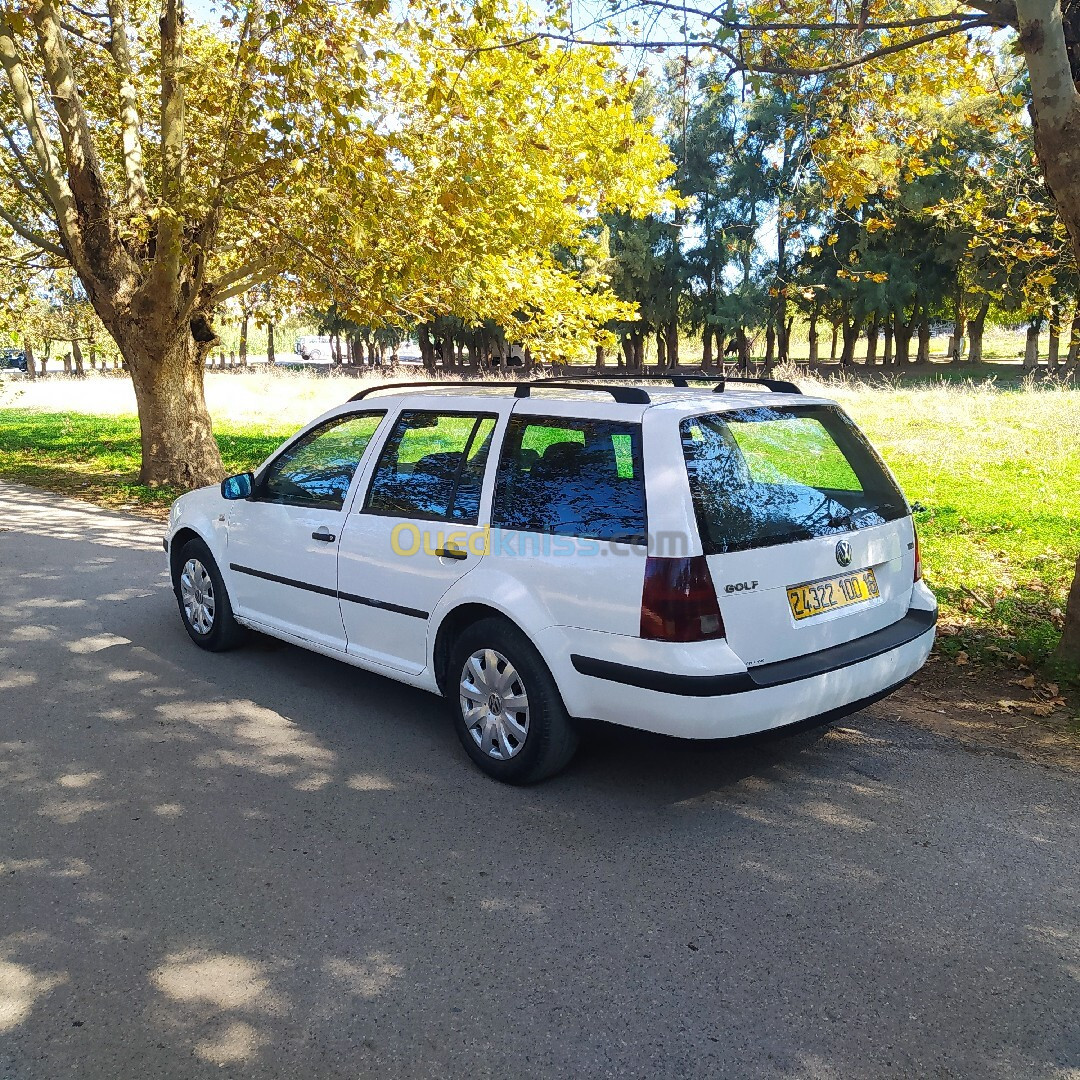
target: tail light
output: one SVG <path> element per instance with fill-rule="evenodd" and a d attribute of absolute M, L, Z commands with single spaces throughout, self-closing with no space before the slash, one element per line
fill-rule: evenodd
<path fill-rule="evenodd" d="M 914 581 L 917 582 L 922 579 L 922 565 L 920 544 L 917 531 L 913 523 L 914 541 Z"/>
<path fill-rule="evenodd" d="M 674 642 L 692 642 L 725 637 L 725 629 L 705 555 L 686 558 L 647 557 L 641 605 L 640 636 L 646 639 Z"/>

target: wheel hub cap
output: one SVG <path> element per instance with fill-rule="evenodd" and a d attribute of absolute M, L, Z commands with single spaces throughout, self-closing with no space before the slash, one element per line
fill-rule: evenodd
<path fill-rule="evenodd" d="M 212 581 L 204 565 L 197 559 L 190 559 L 184 565 L 180 578 L 180 588 L 181 600 L 186 620 L 194 632 L 201 635 L 209 634 L 213 628 L 216 606 Z"/>
<path fill-rule="evenodd" d="M 483 649 L 473 653 L 466 661 L 459 682 L 459 701 L 466 728 L 474 742 L 485 754 L 497 760 L 509 760 L 523 749 L 528 734 L 529 720 L 529 704 L 525 686 L 518 672 L 504 655 L 493 649 Z"/>

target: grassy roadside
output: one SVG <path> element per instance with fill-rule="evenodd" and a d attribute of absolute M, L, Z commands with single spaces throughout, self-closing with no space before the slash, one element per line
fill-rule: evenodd
<path fill-rule="evenodd" d="M 106 507 L 142 510 L 162 516 L 182 490 L 169 487 L 150 487 L 137 483 L 140 461 L 139 423 L 136 416 L 100 416 L 69 412 L 42 412 L 14 409 L 0 409 L 0 477 L 93 501 Z M 295 429 L 295 425 L 252 425 L 217 421 L 216 435 L 227 471 L 242 471 L 261 461 Z"/>
<path fill-rule="evenodd" d="M 841 402 L 864 429 L 896 474 L 909 498 L 928 508 L 917 516 L 927 581 L 940 601 L 945 632 L 939 646 L 947 655 L 1042 664 L 1057 643 L 1080 538 L 1080 390 L 1047 384 L 1001 391 L 992 384 L 873 390 L 851 386 L 830 386 L 827 393 Z"/>
<path fill-rule="evenodd" d="M 927 580 L 941 601 L 943 620 L 942 653 L 960 661 L 1041 664 L 1056 644 L 1080 534 L 1080 390 L 1051 385 L 1002 390 L 991 384 L 942 384 L 873 389 L 853 383 L 831 383 L 821 391 L 839 400 L 862 426 L 897 475 L 908 496 L 928 507 L 918 518 Z M 112 506 L 162 515 L 178 491 L 138 485 L 139 429 L 135 416 L 0 409 L 0 476 Z M 226 468 L 238 472 L 259 462 L 299 425 L 268 408 L 274 421 L 218 414 L 214 421 Z"/>

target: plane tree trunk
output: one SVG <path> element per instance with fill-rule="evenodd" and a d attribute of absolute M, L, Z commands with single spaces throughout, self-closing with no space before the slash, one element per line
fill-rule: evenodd
<path fill-rule="evenodd" d="M 190 488 L 217 483 L 225 473 L 204 397 L 204 368 L 206 357 L 216 340 L 211 333 L 208 340 L 199 341 L 189 325 L 170 334 L 149 333 L 134 320 L 110 329 L 131 375 L 139 411 L 142 457 L 139 482 L 153 486 L 168 485 Z M 207 336 L 208 324 L 196 321 L 200 336 Z"/>

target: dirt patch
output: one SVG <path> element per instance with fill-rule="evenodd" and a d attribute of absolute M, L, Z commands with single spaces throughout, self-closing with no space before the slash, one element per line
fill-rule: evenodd
<path fill-rule="evenodd" d="M 1080 771 L 1080 694 L 1063 690 L 1057 685 L 1028 670 L 1008 671 L 958 664 L 948 657 L 935 655 L 906 687 L 882 703 L 888 714 L 953 739 L 976 751 L 991 752 L 1024 760 Z"/>

